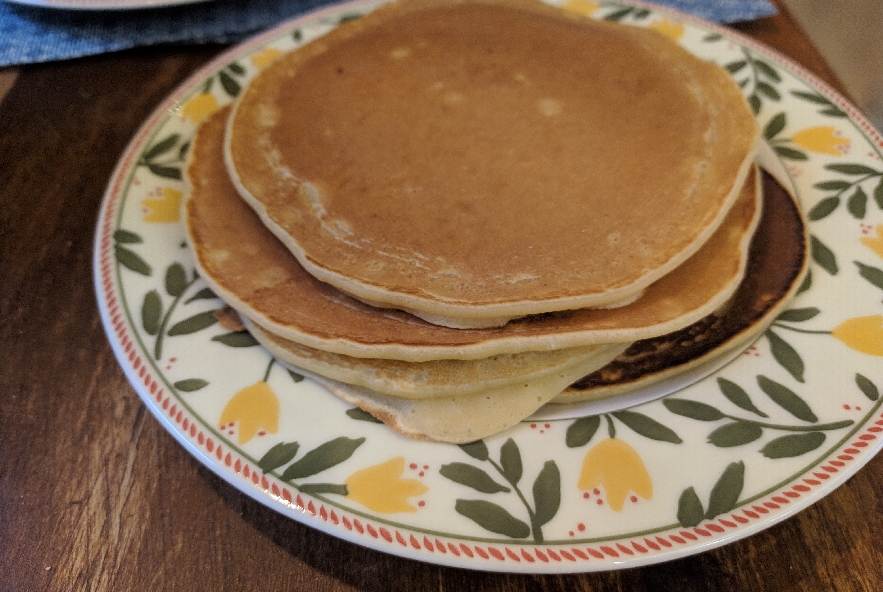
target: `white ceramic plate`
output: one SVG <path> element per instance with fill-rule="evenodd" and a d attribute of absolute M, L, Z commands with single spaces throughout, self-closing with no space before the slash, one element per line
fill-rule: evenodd
<path fill-rule="evenodd" d="M 413 441 L 399 436 L 276 363 L 246 335 L 230 333 L 216 324 L 211 312 L 221 306 L 196 275 L 178 217 L 182 164 L 196 124 L 208 113 L 231 100 L 254 73 L 277 54 L 312 39 L 374 5 L 358 2 L 326 8 L 285 24 L 227 52 L 190 78 L 155 111 L 126 150 L 111 180 L 98 222 L 94 256 L 98 301 L 109 339 L 125 372 L 149 409 L 184 447 L 229 483 L 284 515 L 354 543 L 422 561 L 477 569 L 533 573 L 606 570 L 660 562 L 703 551 L 755 533 L 805 508 L 839 486 L 877 452 L 883 436 L 883 363 L 883 140 L 847 102 L 804 70 L 768 49 L 724 29 L 653 7 L 575 2 L 569 5 L 593 18 L 617 18 L 630 25 L 654 27 L 674 37 L 689 50 L 729 69 L 751 102 L 784 182 L 795 190 L 808 215 L 813 257 L 810 279 L 793 304 L 756 343 L 722 369 L 666 397 L 628 409 L 586 417 L 531 420 L 477 444 L 462 447 Z"/>

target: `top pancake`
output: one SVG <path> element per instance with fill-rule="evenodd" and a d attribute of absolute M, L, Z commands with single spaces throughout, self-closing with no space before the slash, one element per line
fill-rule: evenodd
<path fill-rule="evenodd" d="M 585 309 L 529 316 L 512 321 L 503 328 L 455 329 L 433 325 L 402 311 L 378 309 L 350 297 L 306 272 L 239 196 L 226 173 L 221 148 L 229 107 L 213 113 L 198 129 L 192 143 L 186 172 L 187 187 L 182 216 L 200 275 L 224 301 L 272 333 L 313 348 L 354 357 L 420 361 L 444 359 L 478 359 L 506 353 L 555 350 L 568 347 L 627 342 L 672 332 L 696 321 L 723 305 L 732 295 L 744 275 L 751 238 L 760 215 L 759 191 L 753 174 L 745 185 L 739 199 L 729 212 L 725 222 L 693 257 L 647 289 L 636 303 L 613 309 Z"/>
<path fill-rule="evenodd" d="M 226 155 L 231 176 L 241 194 L 311 274 L 366 302 L 404 309 L 433 322 L 453 326 L 497 325 L 522 315 L 605 305 L 629 300 L 696 252 L 723 220 L 747 174 L 757 135 L 755 122 L 735 84 L 721 68 L 699 60 L 657 32 L 587 19 L 539 3 L 510 0 L 407 0 L 384 6 L 283 57 L 261 72 L 243 92 L 228 125 Z"/>

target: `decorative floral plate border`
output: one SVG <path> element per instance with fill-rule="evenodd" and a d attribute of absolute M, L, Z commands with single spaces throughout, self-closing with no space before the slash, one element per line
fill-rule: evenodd
<path fill-rule="evenodd" d="M 280 53 L 308 41 L 376 5 L 365 1 L 336 5 L 293 20 L 221 55 L 175 91 L 144 124 L 122 157 L 110 183 L 98 221 L 94 257 L 97 296 L 106 331 L 120 363 L 147 407 L 186 449 L 233 486 L 284 515 L 354 543 L 422 561 L 483 570 L 538 573 L 607 570 L 661 562 L 710 549 L 755 533 L 805 508 L 836 488 L 870 459 L 883 443 L 883 364 L 883 139 L 844 99 L 799 66 L 748 39 L 717 26 L 648 5 L 570 0 L 564 8 L 665 33 L 699 56 L 720 63 L 738 81 L 755 112 L 780 176 L 797 193 L 810 223 L 812 262 L 810 274 L 793 304 L 754 345 L 723 368 L 674 394 L 633 408 L 586 417 L 527 421 L 501 434 L 464 447 L 405 440 L 276 362 L 246 334 L 223 330 L 212 313 L 222 305 L 196 275 L 179 220 L 182 168 L 194 128 L 208 113 L 233 100 L 251 76 Z"/>

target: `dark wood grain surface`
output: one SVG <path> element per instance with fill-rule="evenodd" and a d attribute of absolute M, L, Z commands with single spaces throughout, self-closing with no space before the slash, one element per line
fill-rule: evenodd
<path fill-rule="evenodd" d="M 92 242 L 99 205 L 117 158 L 143 120 L 178 83 L 224 48 L 217 46 L 176 46 L 146 49 L 0 71 L 0 197 L 0 591 L 61 590 L 360 590 L 649 591 L 664 590 L 875 591 L 883 589 L 883 461 L 878 457 L 825 499 L 786 521 L 746 539 L 709 552 L 663 564 L 617 572 L 555 576 L 494 574 L 428 565 L 379 553 L 330 537 L 275 513 L 235 490 L 192 458 L 147 412 L 117 364 L 102 330 L 92 284 Z M 777 49 L 839 88 L 837 79 L 787 13 L 736 26 L 738 30 Z"/>

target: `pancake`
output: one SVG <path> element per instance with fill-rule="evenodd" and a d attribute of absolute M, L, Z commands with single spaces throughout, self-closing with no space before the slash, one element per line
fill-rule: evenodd
<path fill-rule="evenodd" d="M 634 344 L 604 367 L 581 378 L 547 402 L 552 405 L 574 403 L 634 393 L 665 379 L 687 375 L 690 370 L 724 361 L 755 340 L 788 305 L 806 275 L 809 260 L 806 229 L 799 208 L 792 197 L 768 175 L 764 175 L 764 214 L 753 240 L 746 276 L 733 298 L 723 309 L 677 332 Z M 394 430 L 410 437 L 461 443 L 492 433 L 519 421 L 518 415 L 529 411 L 534 404 L 533 394 L 543 388 L 557 389 L 566 378 L 562 376 L 531 385 L 530 389 L 489 389 L 479 395 L 417 403 L 400 400 L 358 385 L 347 384 L 319 376 L 318 380 L 334 394 L 380 418 Z M 302 371 L 305 367 L 328 377 L 327 372 L 304 365 L 270 344 L 267 349 Z M 266 335 L 250 327 L 259 341 L 266 345 Z M 697 376 L 687 377 L 683 380 L 696 380 Z M 603 355 L 596 362 L 603 363 Z"/>
<path fill-rule="evenodd" d="M 591 363 L 602 364 L 618 350 L 629 347 L 611 362 L 573 382 L 567 382 L 587 367 L 575 366 L 568 370 L 548 373 L 542 379 L 528 378 L 502 388 L 489 388 L 470 395 L 453 395 L 417 400 L 391 396 L 362 385 L 338 381 L 325 369 L 302 363 L 277 344 L 292 345 L 249 325 L 256 338 L 284 362 L 309 375 L 338 397 L 368 412 L 399 433 L 412 438 L 461 444 L 487 436 L 512 426 L 540 409 L 543 403 L 552 406 L 631 394 L 665 379 L 684 377 L 681 387 L 699 378 L 688 372 L 705 365 L 710 371 L 756 339 L 788 305 L 807 273 L 809 257 L 806 228 L 799 209 L 793 198 L 769 176 L 764 175 L 764 214 L 753 240 L 747 273 L 736 294 L 722 309 L 679 331 L 633 344 L 616 346 L 597 355 Z M 477 368 L 472 377 L 481 380 L 483 372 Z M 627 406 L 630 399 L 623 397 L 622 407 Z"/>
<path fill-rule="evenodd" d="M 549 401 L 575 379 L 576 373 L 570 372 L 556 373 L 545 377 L 479 393 L 474 395 L 425 399 L 408 399 L 381 394 L 364 388 L 336 381 L 306 372 L 305 374 L 326 388 L 337 397 L 364 410 L 398 433 L 416 439 L 461 444 L 471 442 L 500 432 L 520 422 Z"/>
<path fill-rule="evenodd" d="M 807 229 L 796 200 L 768 174 L 763 174 L 764 213 L 753 239 L 745 277 L 731 301 L 721 310 L 679 331 L 652 339 L 636 342 L 605 367 L 579 380 L 554 399 L 552 403 L 569 403 L 600 399 L 633 392 L 706 365 L 710 371 L 716 363 L 722 363 L 757 339 L 786 308 L 799 289 L 807 273 L 809 262 Z"/>
<path fill-rule="evenodd" d="M 592 20 L 529 0 L 406 0 L 386 5 L 282 57 L 256 76 L 240 95 L 227 129 L 226 156 L 229 172 L 241 194 L 310 274 L 367 303 L 406 310 L 430 322 L 453 327 L 497 326 L 521 316 L 627 303 L 696 253 L 722 223 L 749 172 L 757 141 L 756 123 L 736 84 L 721 67 L 699 60 L 656 31 Z"/>
<path fill-rule="evenodd" d="M 199 274 L 222 300 L 275 335 L 319 350 L 356 357 L 424 361 L 438 359 L 479 359 L 501 354 L 629 342 L 669 333 L 693 323 L 722 306 L 735 291 L 744 273 L 750 240 L 759 216 L 759 192 L 753 177 L 745 184 L 739 202 L 730 211 L 726 222 L 696 255 L 654 284 L 633 304 L 615 309 L 566 311 L 515 319 L 502 328 L 454 329 L 437 326 L 401 311 L 377 309 L 348 296 L 308 274 L 243 201 L 227 176 L 222 155 L 223 129 L 228 112 L 226 108 L 210 116 L 196 132 L 185 171 L 187 186 L 182 215 Z"/>
<path fill-rule="evenodd" d="M 437 360 L 422 362 L 361 358 L 326 352 L 298 344 L 267 332 L 252 321 L 246 319 L 245 326 L 258 342 L 277 358 L 293 366 L 330 379 L 371 390 L 376 393 L 410 399 L 424 399 L 467 396 L 501 389 L 517 383 L 537 383 L 554 374 L 571 377 L 572 382 L 604 366 L 627 348 L 629 343 L 580 347 L 543 352 L 526 352 L 514 354 L 501 354 L 480 360 Z M 562 387 L 549 396 L 558 395 Z"/>

